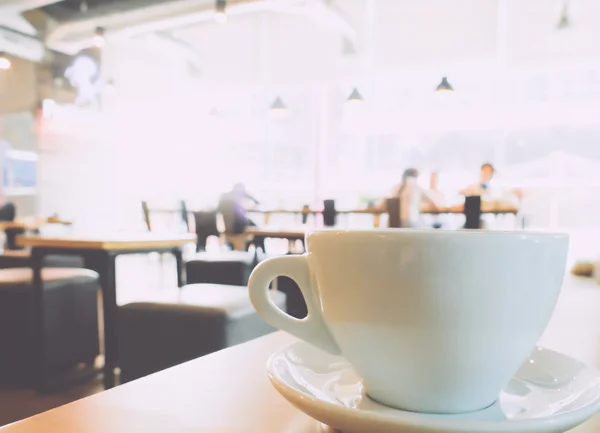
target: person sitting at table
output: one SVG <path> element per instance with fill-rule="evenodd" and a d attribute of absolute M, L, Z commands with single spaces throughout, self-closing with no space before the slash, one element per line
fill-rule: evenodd
<path fill-rule="evenodd" d="M 250 201 L 257 205 L 259 201 L 249 194 L 243 183 L 236 183 L 231 190 L 221 195 L 218 206 L 218 210 L 223 216 L 226 232 L 233 234 L 242 234 L 247 226 L 257 226 L 254 222 L 247 217 L 246 212 L 246 203 Z"/>
<path fill-rule="evenodd" d="M 236 183 L 230 191 L 221 195 L 217 210 L 222 214 L 225 227 L 226 234 L 233 235 L 242 235 L 247 227 L 256 225 L 246 214 L 246 203 L 249 201 L 256 205 L 260 204 L 258 200 L 248 193 L 245 187 L 242 183 Z M 254 244 L 256 248 L 260 248 L 263 252 L 265 251 L 264 238 L 260 237 L 255 237 L 251 242 L 245 241 L 245 249 L 249 248 L 250 244 Z"/>
<path fill-rule="evenodd" d="M 492 181 L 495 173 L 495 170 L 492 164 L 488 162 L 485 163 L 480 166 L 480 178 L 478 183 L 471 185 L 464 189 L 460 191 L 460 195 L 471 196 L 478 196 L 489 195 L 490 193 Z"/>
<path fill-rule="evenodd" d="M 403 173 L 401 183 L 394 188 L 392 197 L 398 197 L 400 204 L 400 227 L 420 227 L 420 212 L 422 206 L 433 210 L 438 210 L 438 205 L 428 190 L 426 190 L 418 184 L 419 171 L 415 168 L 408 168 Z"/>
<path fill-rule="evenodd" d="M 444 195 L 439 189 L 439 173 L 435 172 L 431 172 L 429 185 L 428 196 L 430 198 L 435 202 L 438 208 L 443 207 L 444 202 L 445 200 Z"/>

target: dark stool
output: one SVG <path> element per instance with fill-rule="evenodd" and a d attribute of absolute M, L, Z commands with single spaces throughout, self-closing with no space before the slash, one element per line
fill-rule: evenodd
<path fill-rule="evenodd" d="M 256 263 L 256 257 L 254 253 L 245 251 L 222 251 L 213 253 L 205 252 L 196 254 L 193 258 L 186 263 L 187 284 L 193 284 L 202 283 L 223 284 L 243 286 L 247 285 L 249 277 Z"/>
<path fill-rule="evenodd" d="M 42 269 L 43 291 L 43 317 L 36 317 L 35 304 L 35 292 L 32 282 L 33 273 L 31 268 L 0 269 L 0 345 L 2 352 L 0 359 L 0 383 L 15 386 L 43 386 L 47 380 L 67 373 L 81 363 L 92 365 L 99 352 L 98 303 L 98 276 L 95 272 L 84 269 L 68 269 L 46 268 Z M 38 337 L 38 320 L 42 320 L 42 342 Z M 42 344 L 44 360 L 39 359 Z"/>
<path fill-rule="evenodd" d="M 121 384 L 198 357 L 265 335 L 275 330 L 260 318 L 250 301 L 247 287 L 210 284 L 195 284 L 186 286 L 177 291 L 157 292 L 154 296 L 142 302 L 133 302 L 119 308 L 119 365 L 121 372 Z M 271 291 L 274 302 L 283 309 L 286 297 L 278 291 Z M 243 368 L 243 360 L 240 360 L 240 368 Z"/>

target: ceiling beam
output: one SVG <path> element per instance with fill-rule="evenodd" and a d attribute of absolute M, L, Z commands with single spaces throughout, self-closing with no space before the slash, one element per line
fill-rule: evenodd
<path fill-rule="evenodd" d="M 61 0 L 0 0 L 0 13 L 6 10 L 10 9 L 22 12 L 23 11 L 29 10 L 42 7 L 51 4 L 59 2 Z"/>
<path fill-rule="evenodd" d="M 0 26 L 0 52 L 6 52 L 15 56 L 35 62 L 43 61 L 46 51 L 43 43 L 34 37 L 14 31 L 14 30 Z"/>
<path fill-rule="evenodd" d="M 124 12 L 117 12 L 96 17 L 59 24 L 47 35 L 46 43 L 50 48 L 70 54 L 74 54 L 86 46 L 90 45 L 94 30 L 98 26 L 107 28 L 107 37 L 133 37 L 138 35 L 171 30 L 207 22 L 215 21 L 214 5 L 207 6 L 206 2 L 202 0 L 178 0 Z M 262 12 L 275 12 L 304 15 L 337 32 L 352 42 L 356 42 L 356 32 L 340 13 L 333 8 L 326 0 L 238 0 L 234 3 L 230 2 L 227 8 L 227 14 L 231 16 Z"/>

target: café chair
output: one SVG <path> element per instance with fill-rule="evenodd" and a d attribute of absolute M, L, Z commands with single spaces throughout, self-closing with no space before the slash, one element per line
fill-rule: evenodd
<path fill-rule="evenodd" d="M 16 241 L 17 236 L 22 234 L 26 231 L 22 228 L 8 228 L 4 230 L 5 234 L 5 245 L 6 249 L 17 250 L 22 248 L 17 246 Z M 13 202 L 8 202 L 1 206 L 0 207 L 0 222 L 13 222 L 16 217 L 16 207 Z"/>
<path fill-rule="evenodd" d="M 337 216 L 337 212 L 335 206 L 335 201 L 331 199 L 324 200 L 323 217 L 323 223 L 325 227 L 332 227 L 336 225 Z"/>
<path fill-rule="evenodd" d="M 481 196 L 466 196 L 465 199 L 464 208 L 463 212 L 465 216 L 465 220 L 464 229 L 481 229 Z"/>
<path fill-rule="evenodd" d="M 0 269 L 0 345 L 1 349 L 0 364 L 0 384 L 11 386 L 30 386 L 45 389 L 52 386 L 56 379 L 73 371 L 82 363 L 92 367 L 99 352 L 98 297 L 99 285 L 97 273 L 87 269 L 43 268 L 42 273 L 43 288 L 41 294 L 33 284 L 33 272 L 31 268 Z"/>
<path fill-rule="evenodd" d="M 304 206 L 303 204 L 301 215 L 301 221 L 303 225 L 306 224 L 307 224 L 309 215 L 311 214 L 310 206 L 305 204 Z"/>
<path fill-rule="evenodd" d="M 393 197 L 386 199 L 386 208 L 388 215 L 388 228 L 401 228 L 400 205 L 400 199 L 397 197 Z"/>
<path fill-rule="evenodd" d="M 194 212 L 195 228 L 197 239 L 196 252 L 205 251 L 206 249 L 207 239 L 211 236 L 221 237 L 217 224 L 217 210 L 213 211 L 200 211 Z"/>
<path fill-rule="evenodd" d="M 185 200 L 179 200 L 176 206 L 170 207 L 153 207 L 146 201 L 142 201 L 141 204 L 144 221 L 146 227 L 149 232 L 155 231 L 163 229 L 167 226 L 171 226 L 174 224 L 183 227 L 187 231 L 189 231 L 189 220 L 187 206 Z M 154 220 L 152 215 L 156 216 L 160 215 L 163 216 L 162 221 Z M 166 215 L 169 218 L 164 218 Z"/>
<path fill-rule="evenodd" d="M 275 329 L 262 320 L 251 304 L 247 287 L 241 286 L 206 284 L 194 284 L 185 286 L 179 291 L 168 291 L 156 292 L 150 299 L 146 298 L 143 302 L 133 302 L 119 307 L 119 353 L 120 381 L 124 383 L 193 359 L 273 332 Z M 285 294 L 272 290 L 272 299 L 280 308 L 285 309 Z M 240 368 L 243 368 L 243 360 L 240 360 Z"/>

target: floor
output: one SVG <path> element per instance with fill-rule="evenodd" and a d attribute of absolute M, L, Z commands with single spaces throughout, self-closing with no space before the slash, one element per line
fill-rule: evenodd
<path fill-rule="evenodd" d="M 540 343 L 576 357 L 591 365 L 600 368 L 600 347 L 595 342 L 600 333 L 600 322 L 597 313 L 600 309 L 600 287 L 591 279 L 576 278 L 569 275 L 565 280 L 561 297 L 546 334 Z M 119 258 L 117 263 L 118 283 L 118 303 L 123 304 L 149 292 L 176 288 L 175 262 L 170 256 L 149 255 L 151 256 L 127 256 Z M 102 387 L 100 377 L 96 379 L 52 394 L 39 394 L 33 390 L 15 389 L 0 389 L 0 426 L 22 419 L 101 391 Z M 569 256 L 569 265 L 578 258 L 591 258 L 596 242 L 592 247 L 588 238 L 574 235 L 571 252 Z M 588 339 L 581 339 L 581 329 L 589 329 Z M 589 422 L 598 428 L 600 432 L 600 417 Z M 574 430 L 584 432 L 590 430 Z"/>

